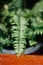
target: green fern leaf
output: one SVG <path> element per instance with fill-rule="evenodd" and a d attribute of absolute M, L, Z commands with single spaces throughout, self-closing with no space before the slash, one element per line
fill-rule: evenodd
<path fill-rule="evenodd" d="M 11 23 L 12 24 L 11 29 L 12 32 L 11 37 L 15 39 L 13 42 L 15 50 L 18 56 L 24 51 L 25 46 L 26 42 L 26 38 L 27 30 L 28 29 L 27 26 L 27 21 L 25 17 L 17 15 L 14 15 L 13 20 Z"/>
<path fill-rule="evenodd" d="M 37 44 L 37 42 L 33 40 L 29 40 L 30 47 L 31 46 Z"/>

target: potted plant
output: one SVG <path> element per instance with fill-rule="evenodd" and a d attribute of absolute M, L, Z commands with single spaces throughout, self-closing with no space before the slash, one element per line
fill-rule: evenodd
<path fill-rule="evenodd" d="M 43 5 L 42 3 L 43 1 L 40 2 L 40 3 L 35 5 L 35 7 L 34 6 L 32 10 L 26 9 L 25 8 L 24 9 L 21 7 L 21 5 L 19 5 L 19 2 L 21 2 L 21 0 L 20 1 L 17 1 L 17 2 L 15 1 L 16 4 L 15 5 L 13 5 L 11 3 L 10 4 L 8 4 L 9 6 L 7 6 L 6 5 L 4 6 L 5 7 L 4 12 L 6 12 L 6 14 L 4 15 L 4 23 L 6 27 L 5 28 L 7 27 L 7 32 L 5 32 L 5 30 L 4 31 L 5 33 L 4 34 L 6 35 L 3 37 L 3 36 L 1 37 L 0 41 L 1 40 L 1 43 L 4 43 L 0 45 L 3 45 L 0 48 L 3 46 L 4 48 L 6 48 L 6 44 L 8 48 L 11 45 L 11 47 L 13 47 L 13 50 L 12 51 L 8 51 L 8 50 L 2 50 L 2 53 L 13 53 L 13 54 L 16 53 L 19 56 L 23 53 L 23 54 L 29 54 L 34 52 L 40 48 L 42 44 L 40 44 L 40 41 L 37 41 L 36 37 L 37 38 L 37 35 L 39 35 L 39 34 L 42 35 L 43 34 L 43 28 L 42 27 L 43 27 L 43 19 L 42 19 L 43 7 L 42 6 Z M 0 26 L 1 30 L 3 30 Z M 37 11 L 36 11 L 36 8 L 37 8 Z M 40 5 L 41 3 L 42 5 Z M 14 7 L 14 6 L 16 6 Z M 5 9 L 7 9 L 5 10 Z M 3 14 L 3 12 L 2 13 Z M 6 37 L 4 38 L 4 37 Z M 26 46 L 26 45 L 28 45 Z M 13 1 L 14 2 L 14 1 Z M 17 5 L 18 4 L 18 5 Z M 13 6 L 13 7 L 12 7 Z M 41 6 L 41 7 L 40 6 Z M 40 8 L 39 7 L 40 7 Z M 38 8 L 39 8 L 39 9 Z M 34 13 L 33 13 L 34 12 Z M 2 33 L 1 33 L 2 34 Z M 7 52 L 6 51 L 7 51 Z M 15 52 L 16 51 L 16 52 Z"/>

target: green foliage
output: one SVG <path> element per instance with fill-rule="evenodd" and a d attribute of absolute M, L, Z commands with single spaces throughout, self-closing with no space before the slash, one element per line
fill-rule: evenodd
<path fill-rule="evenodd" d="M 2 18 L 1 16 L 1 21 L 4 22 L 0 24 L 0 49 L 2 49 L 2 46 L 6 44 L 8 45 L 13 44 L 15 50 L 18 56 L 21 55 L 26 47 L 26 42 L 27 44 L 26 39 L 27 37 L 28 41 L 28 44 L 31 46 L 37 44 L 37 41 L 35 40 L 36 34 L 40 35 L 38 34 L 42 35 L 43 33 L 43 0 L 38 3 L 36 3 L 32 10 L 26 9 L 24 9 L 20 6 L 22 6 L 22 0 L 13 0 L 9 3 L 4 5 L 3 11 L 1 12 Z M 2 34 L 2 32 L 3 32 L 3 33 Z"/>
<path fill-rule="evenodd" d="M 33 40 L 29 40 L 30 47 L 31 46 L 37 44 L 37 42 Z"/>
<path fill-rule="evenodd" d="M 32 18 L 31 16 L 32 25 L 31 23 L 32 28 L 36 29 L 34 30 L 34 34 L 41 34 L 42 36 L 43 32 L 43 1 L 38 2 L 40 3 L 36 3 L 36 4 L 32 10 L 32 15 L 31 13 Z M 33 12 L 34 12 L 34 13 L 33 14 Z"/>
<path fill-rule="evenodd" d="M 37 44 L 37 41 L 35 41 L 36 34 L 39 35 L 39 34 L 42 35 L 43 33 L 43 1 L 39 1 L 41 2 L 35 4 L 35 5 L 31 11 L 30 14 L 30 18 L 29 23 L 30 23 L 28 35 L 29 39 L 29 43 L 30 45 L 34 45 Z"/>
<path fill-rule="evenodd" d="M 16 8 L 21 8 L 22 4 L 22 0 L 12 0 L 9 4 L 9 8 L 15 9 Z"/>

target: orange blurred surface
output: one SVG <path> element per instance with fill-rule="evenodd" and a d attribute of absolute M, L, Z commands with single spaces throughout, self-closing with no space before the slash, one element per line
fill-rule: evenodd
<path fill-rule="evenodd" d="M 43 65 L 43 54 L 42 56 L 40 55 L 22 55 L 19 57 L 15 56 L 17 55 L 11 54 L 0 54 L 0 65 Z"/>

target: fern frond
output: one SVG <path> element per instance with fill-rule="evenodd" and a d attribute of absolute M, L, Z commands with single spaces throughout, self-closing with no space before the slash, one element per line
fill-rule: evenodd
<path fill-rule="evenodd" d="M 12 17 L 13 21 L 10 23 L 12 24 L 11 29 L 12 32 L 11 37 L 15 39 L 13 42 L 15 50 L 18 56 L 23 52 L 26 44 L 26 40 L 27 28 L 28 30 L 27 25 L 27 21 L 25 17 L 17 15 L 14 15 L 13 19 Z"/>
<path fill-rule="evenodd" d="M 43 32 L 43 29 L 35 29 L 34 32 L 35 36 L 37 33 L 38 35 L 41 34 L 42 36 Z"/>
<path fill-rule="evenodd" d="M 35 5 L 32 9 L 32 14 L 33 12 L 34 16 L 38 16 L 36 15 L 40 16 L 40 13 L 43 12 L 43 0 L 42 0 L 37 3 Z"/>
<path fill-rule="evenodd" d="M 41 34 L 42 36 L 43 32 L 43 0 L 39 1 L 41 2 L 36 3 L 31 12 L 31 25 L 34 30 L 34 34 Z M 33 14 L 33 12 L 34 12 L 34 13 Z"/>

